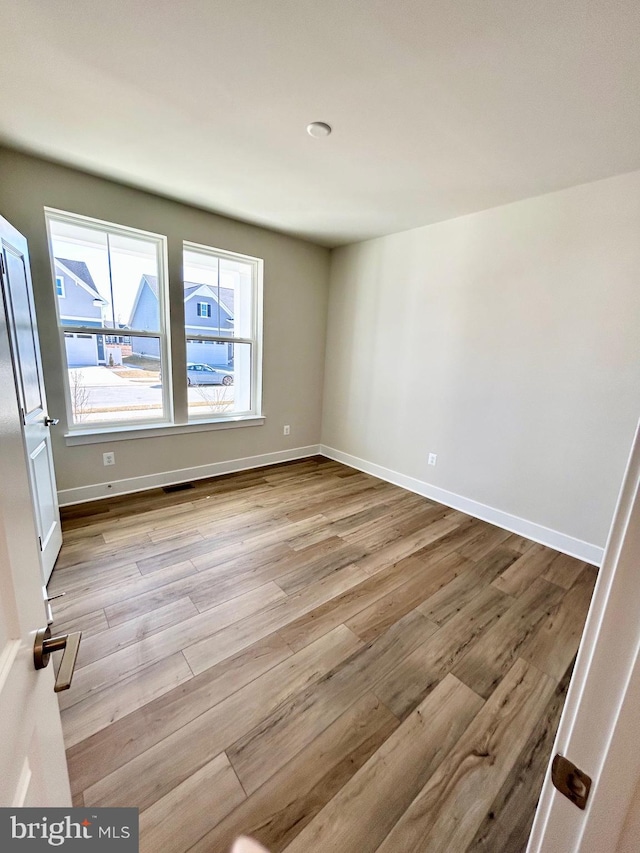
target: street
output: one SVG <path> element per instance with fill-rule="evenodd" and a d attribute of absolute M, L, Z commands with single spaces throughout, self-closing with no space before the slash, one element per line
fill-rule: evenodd
<path fill-rule="evenodd" d="M 131 377 L 132 370 L 123 371 L 127 376 L 119 375 L 117 371 L 104 367 L 69 368 L 69 380 L 72 402 L 76 424 L 87 424 L 106 421 L 139 419 L 144 420 L 162 417 L 162 386 L 159 382 L 156 374 L 142 370 L 134 372 L 140 376 Z M 205 386 L 192 386 L 188 388 L 189 414 L 209 417 L 231 410 L 234 404 L 234 386 L 209 385 Z"/>

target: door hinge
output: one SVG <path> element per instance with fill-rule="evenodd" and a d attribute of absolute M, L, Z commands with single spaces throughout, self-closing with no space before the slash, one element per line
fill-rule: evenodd
<path fill-rule="evenodd" d="M 23 408 L 20 408 L 20 414 L 22 421 L 23 425 L 26 425 L 26 421 L 25 412 Z"/>
<path fill-rule="evenodd" d="M 42 540 L 40 536 L 38 536 L 38 538 L 39 546 L 41 553 L 43 549 L 42 544 Z"/>
<path fill-rule="evenodd" d="M 580 809 L 585 809 L 591 786 L 592 780 L 588 775 L 578 768 L 567 758 L 558 754 L 554 758 L 552 764 L 552 782 L 556 788 Z"/>

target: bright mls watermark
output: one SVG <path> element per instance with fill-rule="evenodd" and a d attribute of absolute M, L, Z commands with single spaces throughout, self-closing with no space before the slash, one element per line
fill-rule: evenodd
<path fill-rule="evenodd" d="M 0 851 L 40 851 L 61 848 L 79 851 L 118 851 L 122 853 L 139 853 L 138 808 L 101 808 L 97 809 L 75 808 L 0 808 Z"/>

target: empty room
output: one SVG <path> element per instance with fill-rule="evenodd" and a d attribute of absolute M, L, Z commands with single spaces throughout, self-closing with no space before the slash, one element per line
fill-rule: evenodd
<path fill-rule="evenodd" d="M 9 850 L 25 839 L 167 853 L 526 853 L 636 853 L 640 848 L 640 586 L 637 582 L 640 551 L 640 140 L 640 6 L 626 0 L 575 3 L 265 0 L 261 2 L 2 0 L 0 120 L 0 584 L 1 839 Z"/>

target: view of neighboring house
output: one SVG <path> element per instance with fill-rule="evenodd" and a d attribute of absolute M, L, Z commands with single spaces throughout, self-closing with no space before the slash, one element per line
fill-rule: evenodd
<path fill-rule="evenodd" d="M 234 322 L 234 289 L 189 282 L 185 282 L 184 300 L 185 306 L 185 331 L 187 339 L 187 361 L 207 364 L 211 366 L 228 366 L 233 356 L 233 344 L 198 340 L 203 334 L 233 336 Z M 132 329 L 154 331 L 158 329 L 159 319 L 158 281 L 156 276 L 144 274 L 141 279 L 128 326 Z M 131 341 L 133 353 L 159 359 L 159 342 L 158 338 L 132 337 Z"/>
<path fill-rule="evenodd" d="M 185 307 L 185 330 L 187 338 L 187 361 L 227 367 L 233 358 L 233 344 L 200 340 L 202 335 L 220 334 L 232 337 L 234 326 L 234 291 L 230 288 L 219 288 L 204 284 L 186 282 L 184 295 Z M 56 290 L 62 326 L 101 327 L 105 325 L 104 310 L 108 303 L 100 294 L 85 262 L 56 257 L 55 262 Z M 108 337 L 81 332 L 64 331 L 68 367 L 78 367 L 107 365 L 107 345 L 130 344 L 135 354 L 159 358 L 159 339 L 154 337 Z M 159 331 L 158 281 L 156 276 L 145 274 L 141 279 L 132 309 L 129 324 L 120 328 L 150 331 Z"/>
<path fill-rule="evenodd" d="M 85 262 L 62 258 L 55 258 L 55 278 L 61 324 L 65 326 L 99 327 L 103 326 L 103 312 L 107 302 L 100 294 Z M 106 363 L 105 345 L 104 336 L 64 331 L 68 367 L 95 366 Z"/>

